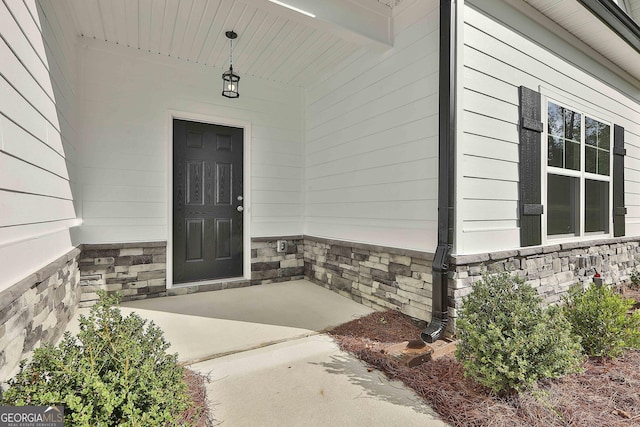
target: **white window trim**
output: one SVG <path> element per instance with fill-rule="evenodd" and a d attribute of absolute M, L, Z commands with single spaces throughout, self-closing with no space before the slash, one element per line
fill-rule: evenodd
<path fill-rule="evenodd" d="M 542 107 L 541 112 L 543 127 L 541 142 L 541 200 L 544 207 L 541 218 L 542 244 L 557 244 L 578 241 L 606 239 L 613 237 L 613 154 L 614 120 L 603 110 L 593 105 L 589 105 L 583 100 L 571 97 L 546 88 L 540 87 Z M 548 166 L 548 106 L 549 102 L 580 113 L 582 125 L 581 130 L 580 171 Z M 547 216 L 548 212 L 547 193 L 547 175 L 554 172 L 559 175 L 579 177 L 580 181 L 579 210 L 579 235 L 564 235 L 548 236 L 547 231 Z M 606 124 L 610 125 L 610 142 L 609 175 L 606 176 L 585 172 L 585 133 L 584 120 L 585 116 Z M 586 179 L 609 182 L 609 198 L 608 233 L 594 232 L 585 233 L 584 229 L 585 221 L 584 215 L 585 193 L 585 187 L 584 183 Z"/>

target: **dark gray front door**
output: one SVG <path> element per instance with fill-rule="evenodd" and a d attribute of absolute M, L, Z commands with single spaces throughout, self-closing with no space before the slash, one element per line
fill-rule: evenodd
<path fill-rule="evenodd" d="M 237 128 L 173 119 L 173 284 L 205 280 L 238 277 L 243 276 L 243 130 Z"/>

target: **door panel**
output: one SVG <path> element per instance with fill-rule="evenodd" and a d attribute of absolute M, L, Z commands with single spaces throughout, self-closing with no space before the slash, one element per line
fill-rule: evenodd
<path fill-rule="evenodd" d="M 243 171 L 243 129 L 179 120 L 173 120 L 174 132 L 173 147 L 174 155 L 173 174 L 174 178 L 173 199 L 173 283 L 181 283 L 243 276 L 243 213 L 242 209 Z"/>

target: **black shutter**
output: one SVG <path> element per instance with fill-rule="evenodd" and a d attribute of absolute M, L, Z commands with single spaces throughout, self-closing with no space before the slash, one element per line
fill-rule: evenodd
<path fill-rule="evenodd" d="M 625 236 L 625 217 L 626 213 L 624 187 L 624 157 L 626 153 L 624 146 L 624 128 L 614 124 L 613 171 L 613 215 L 614 237 Z"/>
<path fill-rule="evenodd" d="M 519 89 L 520 112 L 519 135 L 519 207 L 520 229 L 520 243 L 522 247 L 541 244 L 542 239 L 541 216 L 543 212 L 543 206 L 541 202 L 541 137 L 543 129 L 541 118 L 541 98 L 540 93 L 522 86 Z"/>

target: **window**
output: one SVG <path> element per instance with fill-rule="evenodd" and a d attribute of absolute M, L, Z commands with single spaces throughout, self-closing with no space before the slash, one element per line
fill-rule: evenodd
<path fill-rule="evenodd" d="M 611 191 L 611 142 L 612 136 L 611 125 L 568 107 L 549 101 L 547 105 L 547 156 L 546 221 L 547 235 L 552 238 L 598 234 L 609 234 L 611 205 L 610 197 Z"/>

